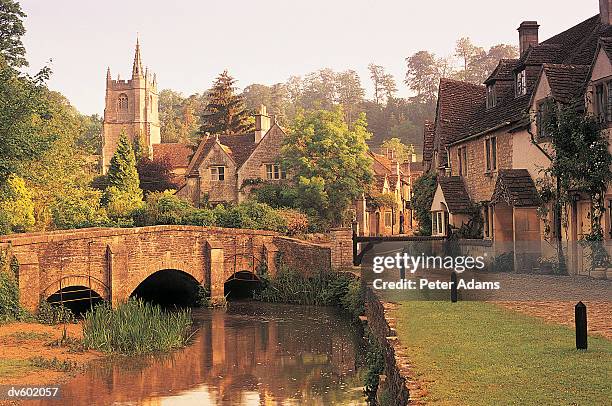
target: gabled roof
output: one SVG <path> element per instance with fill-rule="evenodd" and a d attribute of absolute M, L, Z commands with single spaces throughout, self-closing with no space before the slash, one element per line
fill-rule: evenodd
<path fill-rule="evenodd" d="M 448 79 L 441 79 L 437 104 L 434 149 L 438 148 L 440 161 L 439 165 L 446 165 L 447 161 L 445 150 L 449 143 L 453 142 L 457 139 L 457 135 L 465 133 L 469 131 L 467 127 L 470 122 L 470 118 L 479 110 L 483 108 L 486 95 L 486 90 L 484 86 Z"/>
<path fill-rule="evenodd" d="M 236 135 L 219 135 L 219 141 L 223 146 L 227 147 L 226 152 L 233 158 L 239 168 L 246 161 L 257 145 L 255 142 L 255 132 Z"/>
<path fill-rule="evenodd" d="M 484 83 L 487 84 L 491 82 L 500 80 L 505 81 L 510 81 L 514 80 L 513 71 L 517 67 L 519 63 L 519 59 L 501 59 L 497 66 L 488 78 L 486 79 Z"/>
<path fill-rule="evenodd" d="M 153 144 L 153 159 L 164 159 L 170 164 L 172 168 L 182 167 L 186 167 L 189 165 L 190 159 L 194 152 L 190 145 L 182 143 L 164 143 L 160 144 Z"/>
<path fill-rule="evenodd" d="M 500 169 L 498 173 L 495 189 L 491 198 L 491 203 L 498 203 L 503 202 L 515 207 L 532 207 L 539 206 L 540 202 L 539 195 L 532 178 L 526 169 Z"/>
<path fill-rule="evenodd" d="M 557 101 L 563 103 L 569 102 L 583 94 L 590 69 L 589 65 L 571 65 L 549 64 L 544 64 L 542 70 L 546 77 L 551 89 L 552 97 Z"/>
<path fill-rule="evenodd" d="M 600 37 L 600 42 L 599 46 L 605 51 L 608 56 L 609 59 L 612 60 L 612 37 L 602 37 L 601 39 Z"/>
<path fill-rule="evenodd" d="M 511 80 L 517 71 L 529 66 L 536 70 L 538 66 L 546 64 L 550 66 L 549 71 L 552 77 L 554 90 L 561 99 L 565 99 L 576 92 L 582 90 L 576 87 L 582 80 L 584 74 L 582 66 L 592 65 L 597 47 L 600 42 L 612 52 L 612 26 L 602 24 L 598 14 L 562 32 L 535 46 L 531 46 L 518 60 L 502 60 L 485 83 L 490 83 L 497 80 Z M 515 98 L 514 91 L 507 90 L 498 95 L 497 104 L 491 108 L 486 109 L 486 96 L 483 95 L 477 113 L 470 116 L 469 122 L 456 131 L 456 135 L 451 143 L 456 142 L 475 135 L 485 133 L 504 126 L 521 125 L 526 122 L 526 115 L 531 104 L 531 98 L 535 88 L 535 78 L 528 79 L 528 86 L 526 94 Z M 574 68 L 559 68 L 554 65 L 574 66 Z M 566 80 L 576 83 L 561 84 Z"/>
<path fill-rule="evenodd" d="M 451 214 L 460 213 L 470 213 L 474 209 L 462 178 L 458 176 L 451 176 L 449 177 L 439 177 L 438 182 L 443 194 L 445 202 L 449 211 Z"/>

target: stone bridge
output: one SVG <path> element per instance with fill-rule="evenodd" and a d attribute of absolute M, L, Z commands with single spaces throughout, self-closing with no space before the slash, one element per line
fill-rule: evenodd
<path fill-rule="evenodd" d="M 331 244 L 316 244 L 291 238 L 269 231 L 174 225 L 135 228 L 95 228 L 0 236 L 0 247 L 18 260 L 19 265 L 18 276 L 21 303 L 26 309 L 35 310 L 41 300 L 45 300 L 63 289 L 73 287 L 86 287 L 114 305 L 128 298 L 150 276 L 166 270 L 178 271 L 209 290 L 213 299 L 224 296 L 224 283 L 238 274 L 250 273 L 257 277 L 264 273 L 274 275 L 281 263 L 302 272 L 310 272 L 350 265 L 352 248 L 349 230 L 337 230 Z"/>

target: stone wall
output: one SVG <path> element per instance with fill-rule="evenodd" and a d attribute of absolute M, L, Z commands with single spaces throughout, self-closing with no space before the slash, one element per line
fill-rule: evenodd
<path fill-rule="evenodd" d="M 467 151 L 467 174 L 464 178 L 469 196 L 473 202 L 489 201 L 494 190 L 498 169 L 512 169 L 512 134 L 502 130 L 490 134 L 497 137 L 496 144 L 497 170 L 486 174 L 485 138 L 480 137 L 463 142 L 459 145 L 455 145 L 449 148 L 449 154 L 451 165 L 452 175 L 459 175 L 457 152 L 458 148 L 466 145 Z"/>
<path fill-rule="evenodd" d="M 326 272 L 331 270 L 332 258 L 332 252 L 330 248 L 320 244 L 316 244 L 287 237 L 277 236 L 272 240 L 279 252 L 278 261 L 280 266 L 303 273 L 307 275 L 312 275 L 317 272 L 322 271 Z"/>
<path fill-rule="evenodd" d="M 375 336 L 383 350 L 385 362 L 384 377 L 382 375 L 378 390 L 379 397 L 382 392 L 387 392 L 388 396 L 394 406 L 404 406 L 408 404 L 409 400 L 409 389 L 407 385 L 407 381 L 398 362 L 396 355 L 399 345 L 396 334 L 394 329 L 389 326 L 389 318 L 385 313 L 385 308 L 383 303 L 371 288 L 366 288 L 366 312 L 367 322 L 371 332 Z"/>

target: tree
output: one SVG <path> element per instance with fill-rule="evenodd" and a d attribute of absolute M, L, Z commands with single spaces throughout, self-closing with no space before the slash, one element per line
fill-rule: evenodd
<path fill-rule="evenodd" d="M 383 141 L 384 142 L 380 145 L 384 148 L 395 150 L 395 155 L 398 162 L 410 161 L 413 153 L 414 153 L 414 145 L 407 145 L 403 144 L 399 138 L 390 138 Z"/>
<path fill-rule="evenodd" d="M 474 83 L 475 79 L 479 78 L 475 69 L 476 61 L 485 57 L 486 54 L 483 48 L 474 45 L 468 37 L 462 37 L 456 43 L 455 52 L 455 56 L 461 59 L 464 68 L 456 74 L 457 78 L 460 80 Z"/>
<path fill-rule="evenodd" d="M 345 121 L 349 123 L 353 122 L 361 111 L 365 90 L 362 88 L 359 76 L 354 70 L 348 70 L 347 71 L 336 74 L 337 101 L 343 108 L 345 115 Z"/>
<path fill-rule="evenodd" d="M 364 113 L 350 127 L 344 120 L 344 115 L 340 106 L 330 111 L 318 110 L 299 114 L 293 123 L 282 147 L 283 163 L 299 180 L 300 184 L 312 186 L 313 182 L 320 185 L 321 192 L 325 194 L 328 200 L 319 199 L 318 214 L 329 221 L 333 225 L 342 224 L 347 207 L 367 189 L 373 178 L 370 159 L 367 155 L 366 141 L 372 135 L 368 133 Z"/>
<path fill-rule="evenodd" d="M 405 82 L 409 89 L 415 92 L 418 101 L 433 104 L 437 96 L 438 87 L 440 79 L 448 68 L 448 61 L 438 60 L 433 53 L 426 51 L 419 51 L 406 59 L 407 67 Z"/>
<path fill-rule="evenodd" d="M 6 180 L 10 174 L 17 173 L 22 169 L 24 163 L 38 158 L 50 145 L 55 137 L 39 133 L 35 120 L 46 120 L 51 119 L 45 97 L 46 92 L 45 81 L 49 78 L 50 70 L 46 67 L 33 77 L 17 74 L 1 56 L 0 58 L 0 185 Z"/>
<path fill-rule="evenodd" d="M 303 108 L 308 110 L 319 109 L 331 109 L 336 101 L 336 74 L 333 70 L 326 68 L 307 74 L 303 82 L 303 86 L 300 100 Z"/>
<path fill-rule="evenodd" d="M 384 67 L 371 63 L 367 66 L 374 86 L 374 100 L 376 104 L 381 104 L 385 96 L 387 100 L 393 96 L 397 90 L 395 81 L 392 75 L 385 72 Z"/>
<path fill-rule="evenodd" d="M 431 235 L 431 207 L 437 186 L 437 177 L 435 173 L 430 172 L 424 174 L 415 181 L 413 188 L 412 209 L 414 210 L 415 216 L 418 222 L 420 235 Z"/>
<path fill-rule="evenodd" d="M 457 72 L 454 76 L 456 79 L 472 83 L 479 84 L 483 83 L 496 67 L 501 59 L 510 59 L 518 57 L 518 51 L 517 47 L 508 45 L 500 44 L 491 47 L 487 53 L 483 48 L 474 45 L 469 38 L 462 38 L 457 41 L 456 50 L 456 55 L 463 61 L 463 69 Z"/>
<path fill-rule="evenodd" d="M 0 0 L 0 53 L 4 58 L 8 66 L 15 69 L 28 66 L 28 62 L 25 58 L 25 50 L 21 38 L 26 32 L 22 19 L 27 16 L 21 9 L 19 3 L 13 0 Z"/>
<path fill-rule="evenodd" d="M 134 210 L 142 206 L 143 193 L 139 186 L 139 178 L 136 166 L 136 161 L 133 149 L 124 131 L 122 131 L 116 151 L 112 158 L 107 176 L 109 186 L 105 190 L 103 200 L 108 208 L 109 215 L 116 218 L 125 217 L 129 216 Z"/>
<path fill-rule="evenodd" d="M 177 188 L 177 184 L 173 182 L 172 168 L 170 163 L 164 159 L 159 159 L 151 160 L 148 158 L 142 158 L 137 165 L 137 169 L 139 177 L 140 187 L 144 192 L 145 196 L 152 192 L 162 192 L 168 190 Z"/>
<path fill-rule="evenodd" d="M 81 195 L 81 189 L 89 189 L 89 184 L 97 169 L 94 161 L 80 143 L 88 130 L 87 123 L 83 116 L 72 106 L 64 96 L 57 92 L 45 91 L 43 95 L 49 117 L 45 119 L 35 116 L 32 121 L 38 135 L 53 139 L 44 152 L 38 155 L 36 159 L 30 159 L 23 163 L 20 170 L 21 174 L 27 181 L 32 191 L 35 210 L 36 229 L 43 230 L 50 226 L 53 219 L 50 211 L 54 201 L 63 196 Z"/>
<path fill-rule="evenodd" d="M 135 159 L 137 164 L 142 160 L 148 158 L 149 154 L 148 147 L 140 130 L 133 140 L 133 147 Z"/>
<path fill-rule="evenodd" d="M 23 232 L 29 230 L 35 224 L 34 213 L 34 205 L 32 199 L 32 193 L 27 187 L 24 179 L 12 174 L 0 189 L 0 211 L 5 218 L 11 231 L 16 232 Z"/>
<path fill-rule="evenodd" d="M 243 96 L 235 94 L 235 79 L 230 76 L 226 70 L 217 77 L 217 78 L 209 92 L 208 99 L 204 114 L 201 117 L 201 121 L 200 134 L 238 134 L 250 131 L 253 127 L 253 121 L 245 109 Z"/>

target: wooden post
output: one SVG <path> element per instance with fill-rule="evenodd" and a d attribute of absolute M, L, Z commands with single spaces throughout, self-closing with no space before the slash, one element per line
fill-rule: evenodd
<path fill-rule="evenodd" d="M 582 350 L 586 350 L 588 346 L 587 339 L 587 316 L 586 307 L 580 300 L 575 306 L 575 317 L 576 339 L 576 349 Z"/>
<path fill-rule="evenodd" d="M 451 297 L 451 301 L 452 303 L 456 303 L 458 299 L 457 284 L 457 274 L 454 270 L 451 274 L 451 287 L 450 291 Z"/>

